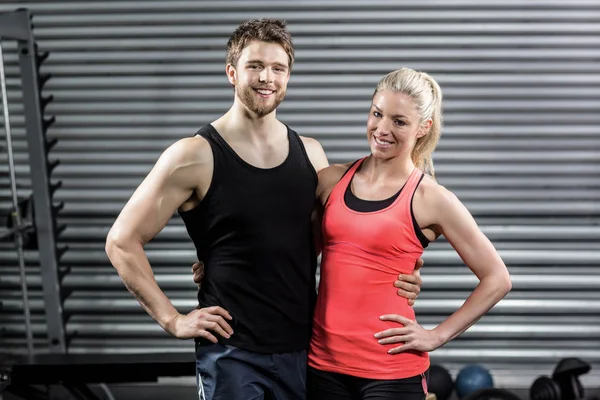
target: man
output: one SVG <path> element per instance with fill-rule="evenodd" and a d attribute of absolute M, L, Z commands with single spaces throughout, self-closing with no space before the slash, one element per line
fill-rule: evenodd
<path fill-rule="evenodd" d="M 107 255 L 128 289 L 166 332 L 178 338 L 196 340 L 197 376 L 200 399 L 303 399 L 305 394 L 306 352 L 309 341 L 315 296 L 316 242 L 310 222 L 314 212 L 318 172 L 329 164 L 324 152 L 317 140 L 300 136 L 276 118 L 276 108 L 284 98 L 294 60 L 294 51 L 290 35 L 283 21 L 266 19 L 246 21 L 236 29 L 227 44 L 226 75 L 235 92 L 233 105 L 222 117 L 201 128 L 195 136 L 179 140 L 164 151 L 151 171 L 128 201 L 108 234 L 106 246 Z M 180 214 L 197 249 L 198 259 L 203 261 L 206 267 L 198 298 L 200 307 L 185 315 L 179 313 L 157 285 L 143 247 L 162 230 L 176 211 Z M 405 286 L 412 295 L 418 293 L 419 277 L 409 276 L 394 285 Z"/>

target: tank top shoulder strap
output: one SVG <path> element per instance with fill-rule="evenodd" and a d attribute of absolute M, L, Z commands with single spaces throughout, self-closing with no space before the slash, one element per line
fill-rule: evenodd
<path fill-rule="evenodd" d="M 211 124 L 207 124 L 200 128 L 195 134 L 202 137 L 207 140 L 211 148 L 213 155 L 213 166 L 214 170 L 213 174 L 216 175 L 220 174 L 221 169 L 225 168 L 225 169 L 233 167 L 233 163 L 229 162 L 228 158 L 233 158 L 228 145 Z"/>
<path fill-rule="evenodd" d="M 213 140 L 215 139 L 214 134 L 214 130 L 210 124 L 207 124 L 198 129 L 193 136 L 201 136 L 206 139 L 209 140 Z"/>
<path fill-rule="evenodd" d="M 207 124 L 199 129 L 195 134 L 201 136 L 207 140 L 213 148 L 217 147 L 222 150 L 225 150 L 228 146 L 225 141 L 211 124 Z"/>
<path fill-rule="evenodd" d="M 307 153 L 301 138 L 300 139 L 300 135 L 288 126 L 284 124 L 286 127 L 288 133 L 288 137 L 290 149 L 291 152 L 300 152 L 306 157 L 308 157 Z"/>
<path fill-rule="evenodd" d="M 404 218 L 410 218 L 406 220 L 412 220 L 413 213 L 412 210 L 412 201 L 416 190 L 419 184 L 424 177 L 424 173 L 419 169 L 415 167 L 405 184 L 398 200 L 398 204 L 396 206 L 397 210 L 401 213 Z"/>
<path fill-rule="evenodd" d="M 416 167 L 414 169 L 409 176 L 409 177 L 404 187 L 403 191 L 411 198 L 413 197 L 413 194 L 420 182 L 424 175 L 422 171 Z"/>
<path fill-rule="evenodd" d="M 369 156 L 366 156 L 353 162 L 343 175 L 338 182 L 334 187 L 329 196 L 328 200 L 326 204 L 338 199 L 343 199 L 344 194 L 353 176 L 357 170 L 364 161 Z"/>

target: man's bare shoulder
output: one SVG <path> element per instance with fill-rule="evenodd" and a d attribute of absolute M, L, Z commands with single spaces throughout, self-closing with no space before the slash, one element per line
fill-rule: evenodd
<path fill-rule="evenodd" d="M 306 147 L 312 149 L 322 149 L 322 147 L 319 141 L 313 138 L 305 136 L 299 135 L 300 138 Z"/>
<path fill-rule="evenodd" d="M 180 139 L 173 143 L 163 151 L 150 174 L 151 180 L 153 182 L 168 184 L 184 188 L 191 188 L 202 191 L 202 187 L 206 186 L 212 175 L 213 167 L 213 157 L 211 147 L 207 140 L 199 136 Z"/>
<path fill-rule="evenodd" d="M 213 159 L 211 147 L 207 140 L 200 136 L 182 138 L 173 143 L 162 152 L 155 166 L 167 172 L 170 175 L 180 171 L 189 172 L 193 174 L 198 172 L 197 169 L 205 169 L 208 167 L 212 170 Z"/>
<path fill-rule="evenodd" d="M 333 164 L 324 169 L 320 172 L 319 176 L 328 177 L 328 178 L 335 177 L 341 178 L 344 174 L 350 167 L 352 165 L 352 161 L 348 163 L 340 164 Z"/>
<path fill-rule="evenodd" d="M 193 208 L 206 193 L 212 179 L 213 171 L 213 156 L 210 144 L 206 139 L 200 136 L 194 136 L 180 139 L 173 143 L 163 152 L 150 175 L 153 178 L 148 181 L 156 185 L 163 187 L 168 187 L 170 191 L 179 190 L 193 190 L 193 195 L 185 200 L 185 204 L 179 205 L 184 209 Z"/>
<path fill-rule="evenodd" d="M 210 145 L 206 139 L 198 135 L 184 138 L 178 140 L 172 144 L 165 150 L 163 155 L 176 164 L 181 164 L 186 165 L 199 163 L 212 162 L 212 151 Z"/>
<path fill-rule="evenodd" d="M 347 163 L 345 164 L 334 164 L 321 170 L 318 176 L 319 183 L 318 192 L 318 196 L 321 197 L 326 198 L 329 194 L 333 188 L 340 180 L 353 163 Z"/>
<path fill-rule="evenodd" d="M 299 136 L 303 143 L 306 150 L 308 156 L 311 162 L 317 173 L 318 173 L 324 168 L 328 167 L 329 164 L 324 150 L 322 146 L 316 139 L 308 137 L 303 136 Z"/>

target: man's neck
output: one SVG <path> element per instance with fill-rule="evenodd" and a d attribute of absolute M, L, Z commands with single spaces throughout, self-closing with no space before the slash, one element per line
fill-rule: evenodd
<path fill-rule="evenodd" d="M 227 113 L 214 122 L 215 128 L 231 138 L 236 137 L 242 137 L 251 142 L 262 142 L 273 139 L 275 131 L 280 130 L 281 124 L 276 117 L 276 110 L 265 116 L 259 117 L 250 111 L 245 106 L 234 104 Z"/>

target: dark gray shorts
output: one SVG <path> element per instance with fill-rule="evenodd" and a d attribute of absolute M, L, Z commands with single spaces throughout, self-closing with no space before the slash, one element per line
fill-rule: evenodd
<path fill-rule="evenodd" d="M 224 346 L 219 344 L 203 345 L 196 344 L 196 372 L 199 400 L 306 400 L 306 383 L 307 355 L 305 351 L 277 354 L 266 354 L 251 352 L 231 346 Z"/>

